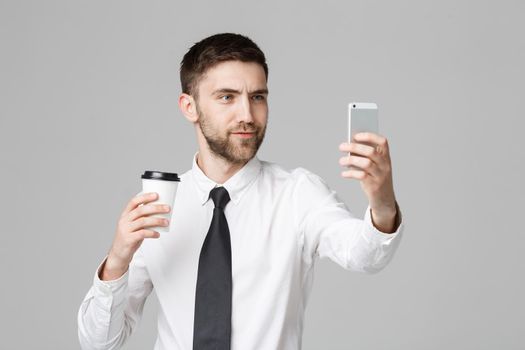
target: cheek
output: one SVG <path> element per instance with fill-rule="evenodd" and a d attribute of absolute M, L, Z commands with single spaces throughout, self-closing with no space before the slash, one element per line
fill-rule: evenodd
<path fill-rule="evenodd" d="M 254 116 L 257 121 L 258 124 L 262 125 L 266 124 L 268 116 L 268 109 L 266 106 L 262 106 L 257 108 L 256 108 L 254 112 Z"/>
<path fill-rule="evenodd" d="M 223 129 L 227 127 L 231 122 L 232 117 L 232 113 L 224 109 L 225 108 L 209 108 L 206 114 L 207 123 L 217 129 Z"/>

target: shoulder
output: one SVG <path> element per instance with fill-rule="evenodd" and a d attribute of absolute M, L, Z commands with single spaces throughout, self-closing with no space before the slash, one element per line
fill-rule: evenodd
<path fill-rule="evenodd" d="M 305 190 L 319 188 L 327 188 L 328 186 L 324 180 L 317 174 L 303 167 L 299 167 L 291 169 L 288 169 L 276 163 L 268 161 L 261 161 L 261 175 L 266 180 L 270 180 L 282 184 L 295 190 Z"/>
<path fill-rule="evenodd" d="M 190 169 L 181 174 L 178 174 L 178 176 L 181 181 L 186 180 L 191 177 L 191 173 L 192 169 Z"/>

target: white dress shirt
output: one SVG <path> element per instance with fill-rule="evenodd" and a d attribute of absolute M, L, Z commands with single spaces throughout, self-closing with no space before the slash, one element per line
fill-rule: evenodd
<path fill-rule="evenodd" d="M 356 217 L 319 176 L 301 167 L 289 171 L 274 163 L 259 160 L 257 155 L 222 185 L 227 189 L 231 198 L 225 209 L 231 238 L 233 292 L 231 350 L 301 350 L 304 313 L 312 286 L 314 262 L 318 258 L 327 257 L 345 269 L 371 273 L 381 270 L 391 259 L 400 241 L 403 228 L 401 213 L 398 208 L 397 230 L 389 235 L 373 227 L 369 205 L 365 213 L 364 220 Z M 78 314 L 78 334 L 82 349 L 118 349 L 134 331 L 142 315 L 145 300 L 154 288 L 159 302 L 158 334 L 154 350 L 192 350 L 196 283 L 200 250 L 211 223 L 214 204 L 209 197 L 209 191 L 218 185 L 204 174 L 196 162 L 197 152 L 193 158 L 192 169 L 182 174 L 173 205 L 170 230 L 157 239 L 145 239 L 131 261 L 128 271 L 116 281 L 100 281 L 99 276 L 100 264 L 94 276 L 93 283 L 81 305 Z"/>

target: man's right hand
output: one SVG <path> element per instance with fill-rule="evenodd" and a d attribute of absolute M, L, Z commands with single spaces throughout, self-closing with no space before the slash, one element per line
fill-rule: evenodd
<path fill-rule="evenodd" d="M 152 214 L 167 213 L 171 210 L 168 205 L 158 204 L 145 204 L 154 201 L 159 197 L 156 192 L 140 194 L 131 199 L 122 213 L 117 226 L 116 234 L 106 261 L 99 275 L 100 280 L 111 280 L 118 279 L 126 272 L 134 254 L 140 246 L 145 238 L 159 238 L 160 234 L 156 231 L 146 228 L 157 226 L 169 226 L 168 220 L 162 218 L 148 217 Z"/>

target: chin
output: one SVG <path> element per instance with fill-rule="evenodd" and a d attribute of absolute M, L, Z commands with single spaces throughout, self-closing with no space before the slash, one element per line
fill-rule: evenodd
<path fill-rule="evenodd" d="M 250 149 L 250 151 L 242 152 L 244 151 L 237 152 L 234 155 L 234 157 L 231 157 L 235 159 L 237 163 L 247 162 L 248 161 L 254 157 L 256 153 L 256 151 Z"/>

